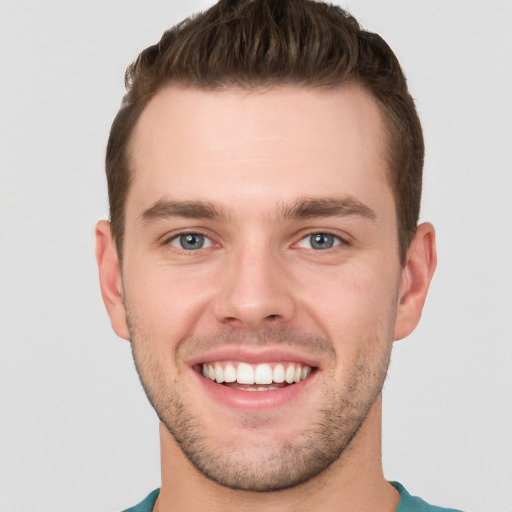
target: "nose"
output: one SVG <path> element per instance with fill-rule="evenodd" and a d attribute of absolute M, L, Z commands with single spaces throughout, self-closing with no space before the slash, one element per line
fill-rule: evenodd
<path fill-rule="evenodd" d="M 217 321 L 223 324 L 233 327 L 242 327 L 248 330 L 253 330 L 290 321 L 295 314 L 295 305 L 289 284 L 288 273 L 283 262 L 267 248 L 254 249 L 254 245 L 251 250 L 245 250 L 235 255 L 226 262 L 223 274 L 219 281 L 219 291 L 214 304 L 214 314 Z"/>

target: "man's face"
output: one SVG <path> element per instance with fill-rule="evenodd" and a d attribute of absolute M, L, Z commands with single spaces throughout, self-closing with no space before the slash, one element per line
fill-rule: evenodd
<path fill-rule="evenodd" d="M 261 491 L 291 487 L 321 472 L 339 458 L 379 399 L 391 352 L 401 274 L 399 265 L 394 200 L 387 178 L 385 132 L 375 101 L 358 87 L 347 87 L 328 92 L 313 89 L 282 87 L 253 93 L 234 89 L 213 93 L 171 86 L 158 93 L 141 115 L 131 145 L 133 179 L 127 200 L 122 281 L 131 341 L 136 365 L 147 394 L 160 417 L 191 462 L 206 476 L 229 487 Z"/>

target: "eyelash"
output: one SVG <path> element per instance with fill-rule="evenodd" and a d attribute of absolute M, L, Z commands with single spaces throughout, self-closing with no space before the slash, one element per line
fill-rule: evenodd
<path fill-rule="evenodd" d="M 196 252 L 202 249 L 209 249 L 215 245 L 219 248 L 220 244 L 216 244 L 211 237 L 199 231 L 184 231 L 167 238 L 163 241 L 162 245 L 170 245 L 179 250 L 189 253 Z M 317 252 L 327 251 L 339 246 L 349 246 L 350 244 L 348 240 L 336 234 L 326 231 L 312 231 L 305 234 L 296 242 L 291 247 L 300 247 Z M 172 242 L 179 241 L 181 237 L 186 237 L 187 235 L 201 237 L 208 244 L 206 247 L 203 245 L 196 249 L 187 249 L 180 243 L 181 247 L 174 246 Z M 325 248 L 303 247 L 299 245 L 309 239 L 311 246 L 312 242 L 312 237 L 316 235 L 317 236 L 323 235 L 325 237 L 332 237 L 334 241 L 333 245 Z"/>
<path fill-rule="evenodd" d="M 318 236 L 322 235 L 325 236 L 334 238 L 334 246 L 321 249 L 319 248 L 314 251 L 316 252 L 327 251 L 336 247 L 341 246 L 346 246 L 350 245 L 347 239 L 344 238 L 337 234 L 327 231 L 311 231 L 300 238 L 298 242 L 293 245 L 300 246 L 301 242 L 303 242 L 309 239 L 311 241 L 312 236 Z M 313 250 L 315 248 L 307 248 Z"/>
<path fill-rule="evenodd" d="M 177 241 L 182 237 L 186 237 L 187 235 L 199 237 L 203 237 L 204 240 L 209 242 L 207 247 L 202 246 L 198 249 L 207 249 L 214 245 L 214 242 L 211 237 L 205 234 L 198 231 L 183 231 L 185 232 L 180 232 L 164 239 L 163 241 L 163 245 L 170 245 L 174 247 L 185 252 L 196 252 L 191 249 L 185 249 L 182 245 L 182 247 L 173 246 L 172 242 Z"/>

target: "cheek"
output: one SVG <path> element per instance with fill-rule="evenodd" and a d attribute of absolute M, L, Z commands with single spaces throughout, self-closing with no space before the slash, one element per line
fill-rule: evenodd
<path fill-rule="evenodd" d="M 208 303 L 208 288 L 200 272 L 193 273 L 183 272 L 176 268 L 156 266 L 148 269 L 147 265 L 140 265 L 140 267 L 134 266 L 125 274 L 131 278 L 123 280 L 128 312 L 131 321 L 145 338 L 151 338 L 154 342 L 163 341 L 176 343 L 189 333 L 203 313 Z"/>
<path fill-rule="evenodd" d="M 352 390 L 360 389 L 379 383 L 384 379 L 389 362 L 393 339 L 393 330 L 396 314 L 396 284 L 394 279 L 384 279 L 372 271 L 354 267 L 323 281 L 323 293 L 317 293 L 308 304 L 315 317 L 315 322 L 323 329 L 325 334 L 332 344 L 336 355 L 336 365 L 330 369 L 331 379 L 348 393 Z"/>
<path fill-rule="evenodd" d="M 332 268 L 327 272 L 319 273 L 309 276 L 302 280 L 303 288 L 307 292 L 302 294 L 301 299 L 303 306 L 315 320 L 318 325 L 325 329 L 329 338 L 335 340 L 341 338 L 348 340 L 364 336 L 379 335 L 383 330 L 387 332 L 390 328 L 390 322 L 394 321 L 394 304 L 396 300 L 397 284 L 398 276 L 396 270 L 375 265 L 348 264 L 344 267 Z"/>

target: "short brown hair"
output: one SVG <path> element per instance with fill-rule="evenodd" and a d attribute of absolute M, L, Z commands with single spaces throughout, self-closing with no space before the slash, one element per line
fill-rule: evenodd
<path fill-rule="evenodd" d="M 360 84 L 376 99 L 388 132 L 388 153 L 389 177 L 395 200 L 397 219 L 400 262 L 404 263 L 408 247 L 416 231 L 420 207 L 424 146 L 421 126 L 413 100 L 408 91 L 405 77 L 393 52 L 379 35 L 362 30 L 356 19 L 339 7 L 311 0 L 221 0 L 208 10 L 185 20 L 164 33 L 160 41 L 144 50 L 126 72 L 125 80 L 127 93 L 112 126 L 106 153 L 106 166 L 112 231 L 119 258 L 122 254 L 125 202 L 130 184 L 130 162 L 128 148 L 133 130 L 143 109 L 161 88 L 170 84 L 179 84 L 207 90 L 214 90 L 233 86 L 249 89 L 285 84 L 313 87 L 333 88 L 349 82 Z"/>

